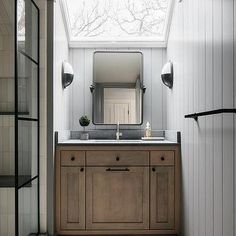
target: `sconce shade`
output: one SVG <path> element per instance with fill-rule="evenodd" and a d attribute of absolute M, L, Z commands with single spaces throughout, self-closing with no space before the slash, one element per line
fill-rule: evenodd
<path fill-rule="evenodd" d="M 72 68 L 71 64 L 65 61 L 64 60 L 62 67 L 62 84 L 63 88 L 65 88 L 71 84 L 73 80 L 74 76 L 73 68 Z"/>
<path fill-rule="evenodd" d="M 172 88 L 173 86 L 173 63 L 169 61 L 170 62 L 168 62 L 164 65 L 161 73 L 161 77 L 163 82 L 167 87 Z"/>

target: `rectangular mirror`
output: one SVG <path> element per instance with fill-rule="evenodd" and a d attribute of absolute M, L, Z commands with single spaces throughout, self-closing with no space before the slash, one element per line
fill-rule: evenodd
<path fill-rule="evenodd" d="M 142 105 L 143 103 L 143 72 L 142 53 L 140 52 L 102 51 L 96 51 L 94 55 L 93 85 L 91 90 L 93 93 L 93 123 L 97 125 L 116 124 L 119 122 L 120 124 L 135 125 L 142 125 L 143 109 Z"/>

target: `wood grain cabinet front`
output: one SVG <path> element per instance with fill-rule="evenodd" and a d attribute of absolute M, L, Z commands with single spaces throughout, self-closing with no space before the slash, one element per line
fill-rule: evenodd
<path fill-rule="evenodd" d="M 84 167 L 61 167 L 61 183 L 60 190 L 61 188 L 60 195 L 60 230 L 74 230 L 85 229 L 85 171 Z"/>
<path fill-rule="evenodd" d="M 61 166 L 84 166 L 85 164 L 85 152 L 83 151 L 61 151 Z"/>
<path fill-rule="evenodd" d="M 142 166 L 149 165 L 149 152 L 147 151 L 119 151 L 116 150 L 112 151 L 88 151 L 86 160 L 87 162 L 87 166 Z"/>
<path fill-rule="evenodd" d="M 163 166 L 165 167 L 157 166 L 156 167 L 152 166 L 150 173 L 150 228 L 152 229 L 173 230 L 175 225 L 175 183 L 174 170 L 174 166 Z"/>
<path fill-rule="evenodd" d="M 86 184 L 87 188 L 86 193 L 87 202 L 86 200 L 86 229 L 102 229 L 104 230 L 109 229 L 119 230 L 124 229 L 148 229 L 149 225 L 149 171 L 148 167 L 87 167 Z"/>

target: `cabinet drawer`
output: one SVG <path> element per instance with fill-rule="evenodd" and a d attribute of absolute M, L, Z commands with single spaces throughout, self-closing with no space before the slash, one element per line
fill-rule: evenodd
<path fill-rule="evenodd" d="M 149 163 L 149 152 L 147 151 L 88 151 L 86 161 L 87 159 L 87 165 L 90 166 L 139 166 L 148 165 Z"/>
<path fill-rule="evenodd" d="M 174 155 L 174 151 L 152 151 L 151 154 L 151 165 L 174 165 L 175 163 Z"/>
<path fill-rule="evenodd" d="M 61 166 L 84 166 L 85 164 L 85 152 L 83 151 L 61 151 Z"/>

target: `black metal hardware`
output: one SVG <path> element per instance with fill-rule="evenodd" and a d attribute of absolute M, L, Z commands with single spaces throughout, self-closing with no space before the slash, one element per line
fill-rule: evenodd
<path fill-rule="evenodd" d="M 141 84 L 141 88 L 144 94 L 146 91 L 146 86 L 143 84 Z"/>
<path fill-rule="evenodd" d="M 92 94 L 95 88 L 95 86 L 94 85 L 90 85 L 90 90 Z"/>
<path fill-rule="evenodd" d="M 18 120 L 27 121 L 39 121 L 39 119 L 35 118 L 30 118 L 22 117 L 18 117 Z"/>
<path fill-rule="evenodd" d="M 18 190 L 26 186 L 31 183 L 31 182 L 39 177 L 39 175 L 36 175 L 36 176 L 30 179 L 19 186 L 17 188 Z"/>
<path fill-rule="evenodd" d="M 153 167 L 152 170 L 154 172 L 157 170 Z"/>
<path fill-rule="evenodd" d="M 131 171 L 127 168 L 107 168 L 106 171 Z"/>
<path fill-rule="evenodd" d="M 120 159 L 120 157 L 118 155 L 116 158 L 116 161 L 119 161 Z"/>
<path fill-rule="evenodd" d="M 30 56 L 23 51 L 22 50 L 18 50 L 18 52 L 20 52 L 22 54 L 31 61 L 35 63 L 33 64 L 40 65 L 38 64 L 40 63 L 35 60 Z"/>
<path fill-rule="evenodd" d="M 162 156 L 161 159 L 163 161 L 166 159 Z"/>
<path fill-rule="evenodd" d="M 75 157 L 71 157 L 71 161 L 74 161 L 75 159 Z"/>
<path fill-rule="evenodd" d="M 198 121 L 198 117 L 201 116 L 205 116 L 217 114 L 224 113 L 236 113 L 236 109 L 216 109 L 218 110 L 205 111 L 207 112 L 194 113 L 186 115 L 185 114 L 185 118 L 192 118 L 196 121 Z"/>
<path fill-rule="evenodd" d="M 81 168 L 80 171 L 83 172 L 84 170 L 84 168 Z"/>

